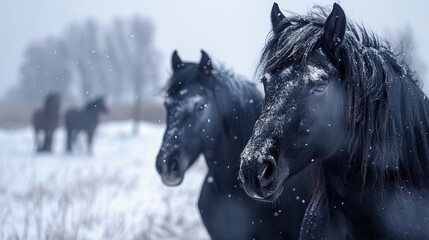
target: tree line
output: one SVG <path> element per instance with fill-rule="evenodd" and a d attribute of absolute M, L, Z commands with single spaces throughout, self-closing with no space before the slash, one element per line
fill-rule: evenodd
<path fill-rule="evenodd" d="M 99 96 L 104 96 L 110 102 L 119 103 L 134 102 L 136 107 L 139 107 L 140 101 L 148 97 L 159 87 L 160 83 L 158 76 L 158 64 L 160 56 L 154 45 L 154 25 L 148 20 L 140 16 L 127 19 L 116 19 L 107 25 L 102 25 L 93 20 L 72 24 L 58 37 L 51 37 L 29 44 L 24 53 L 24 60 L 20 68 L 19 82 L 17 86 L 9 92 L 9 96 L 20 102 L 40 102 L 49 93 L 55 92 L 61 95 L 63 103 L 81 103 Z"/>

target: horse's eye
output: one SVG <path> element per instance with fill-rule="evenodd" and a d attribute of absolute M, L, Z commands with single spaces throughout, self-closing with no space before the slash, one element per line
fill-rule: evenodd
<path fill-rule="evenodd" d="M 202 104 L 198 106 L 197 111 L 203 111 L 206 107 L 207 109 L 207 104 Z"/>
<path fill-rule="evenodd" d="M 325 91 L 327 87 L 328 86 L 326 82 L 318 82 L 320 83 L 316 83 L 312 88 L 310 92 L 313 94 L 317 95 L 321 95 L 324 94 Z"/>

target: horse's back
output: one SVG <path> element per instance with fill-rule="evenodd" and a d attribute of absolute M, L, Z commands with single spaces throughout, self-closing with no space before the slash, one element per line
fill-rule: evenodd
<path fill-rule="evenodd" d="M 67 111 L 65 115 L 65 125 L 67 129 L 72 129 L 76 128 L 77 125 L 79 121 L 80 117 L 80 112 L 76 109 L 72 109 L 68 111 Z"/>
<path fill-rule="evenodd" d="M 66 128 L 69 130 L 83 130 L 89 132 L 93 132 L 96 127 L 98 123 L 97 114 L 90 114 L 92 113 L 85 110 L 81 110 L 73 109 L 67 112 L 65 116 L 65 120 Z"/>

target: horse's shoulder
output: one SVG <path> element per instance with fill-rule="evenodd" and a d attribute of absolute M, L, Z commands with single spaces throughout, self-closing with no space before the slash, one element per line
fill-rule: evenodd
<path fill-rule="evenodd" d="M 423 235 L 425 239 L 429 239 L 429 214 L 429 189 L 423 189 L 401 188 L 395 191 L 389 192 L 383 197 L 383 201 L 378 207 L 377 211 L 380 217 L 380 222 L 383 223 L 385 232 L 394 236 L 403 236 L 409 239 L 422 239 Z"/>

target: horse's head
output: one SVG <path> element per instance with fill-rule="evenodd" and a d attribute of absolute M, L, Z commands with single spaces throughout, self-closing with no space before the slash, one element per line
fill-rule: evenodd
<path fill-rule="evenodd" d="M 104 97 L 100 97 L 92 101 L 87 104 L 86 109 L 89 110 L 99 113 L 104 113 L 108 112 L 108 110 L 105 103 Z"/>
<path fill-rule="evenodd" d="M 171 76 L 164 105 L 167 111 L 166 129 L 162 145 L 157 157 L 156 166 L 158 172 L 161 176 L 164 184 L 172 186 L 179 185 L 182 181 L 186 170 L 195 162 L 198 157 L 204 150 L 204 146 L 206 146 L 212 141 L 216 131 L 216 127 L 220 126 L 217 110 L 213 101 L 214 97 L 212 91 L 209 91 L 207 87 L 212 76 L 212 63 L 208 55 L 203 51 L 200 63 L 190 63 L 182 62 L 175 50 L 172 56 L 173 75 Z"/>
<path fill-rule="evenodd" d="M 345 131 L 345 107 L 346 101 L 345 86 L 342 80 L 341 66 L 340 52 L 346 29 L 346 19 L 343 10 L 336 4 L 323 26 L 316 26 L 312 29 L 305 29 L 291 23 L 280 11 L 276 3 L 274 4 L 271 17 L 275 42 L 265 48 L 266 57 L 262 59 L 263 66 L 263 81 L 265 92 L 265 105 L 259 118 L 254 127 L 253 134 L 241 156 L 240 176 L 248 195 L 256 199 L 268 201 L 273 201 L 281 194 L 284 184 L 292 176 L 311 164 L 327 158 L 339 149 L 343 147 Z M 302 44 L 299 38 L 314 38 L 314 46 L 310 49 L 298 45 Z M 279 58 L 281 51 L 289 51 L 285 59 Z"/>

